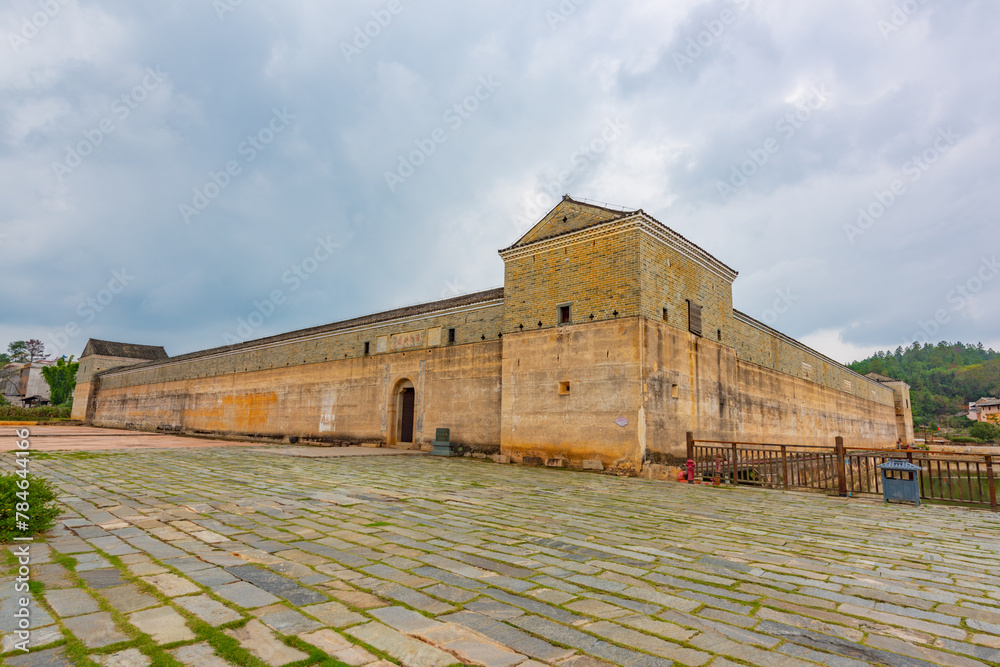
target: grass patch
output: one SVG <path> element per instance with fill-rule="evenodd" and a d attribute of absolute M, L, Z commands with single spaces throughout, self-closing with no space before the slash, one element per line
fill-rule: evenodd
<path fill-rule="evenodd" d="M 16 473 L 0 474 L 0 543 L 7 543 L 12 541 L 14 537 L 27 537 L 44 531 L 52 527 L 61 511 L 56 499 L 56 490 L 50 481 L 36 475 L 28 474 L 22 476 Z"/>

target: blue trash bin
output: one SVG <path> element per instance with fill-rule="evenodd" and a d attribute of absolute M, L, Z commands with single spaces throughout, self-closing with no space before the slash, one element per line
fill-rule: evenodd
<path fill-rule="evenodd" d="M 920 506 L 920 482 L 919 475 L 923 468 L 908 461 L 901 459 L 892 459 L 878 466 L 882 472 L 882 479 L 883 497 L 886 502 L 892 501 L 913 502 L 916 506 Z"/>

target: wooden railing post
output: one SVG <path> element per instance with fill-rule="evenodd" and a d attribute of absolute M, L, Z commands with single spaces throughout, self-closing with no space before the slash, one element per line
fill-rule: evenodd
<path fill-rule="evenodd" d="M 995 511 L 997 510 L 997 505 L 996 488 L 993 467 L 993 457 L 990 455 L 985 455 L 990 504 L 991 509 Z"/>
<path fill-rule="evenodd" d="M 690 432 L 686 432 L 687 458 L 688 459 L 694 459 L 694 443 L 693 432 L 688 431 Z"/>
<path fill-rule="evenodd" d="M 737 477 L 738 455 L 738 446 L 734 443 L 732 446 L 732 483 L 735 487 L 738 483 Z"/>
<path fill-rule="evenodd" d="M 784 444 L 780 446 L 782 462 L 783 480 L 783 485 L 786 490 L 789 488 L 788 465 L 787 454 L 787 448 Z"/>
<path fill-rule="evenodd" d="M 836 469 L 838 480 L 838 494 L 842 497 L 847 496 L 847 490 L 844 441 L 843 436 L 836 436 L 835 441 Z"/>

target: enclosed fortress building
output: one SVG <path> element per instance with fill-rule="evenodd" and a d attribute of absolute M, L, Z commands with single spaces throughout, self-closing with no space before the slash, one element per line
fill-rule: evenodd
<path fill-rule="evenodd" d="M 685 455 L 688 430 L 698 439 L 832 447 L 834 436 L 843 436 L 848 446 L 885 447 L 913 440 L 907 384 L 867 378 L 732 308 L 732 284 L 738 273 L 641 210 L 623 212 L 565 198 L 517 242 L 499 253 L 505 263 L 505 287 L 169 358 L 162 348 L 91 340 L 81 358 L 73 416 L 99 426 L 299 439 L 303 441 L 377 443 L 388 446 L 426 446 L 438 428 L 450 428 L 452 441 L 473 451 L 564 460 L 569 467 L 598 459 L 606 469 L 637 473 L 645 461 L 661 462 Z"/>

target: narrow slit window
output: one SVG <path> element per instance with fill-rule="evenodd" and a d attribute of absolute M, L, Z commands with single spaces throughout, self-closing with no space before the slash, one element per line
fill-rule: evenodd
<path fill-rule="evenodd" d="M 571 305 L 563 305 L 558 307 L 558 324 L 567 324 L 571 323 Z"/>
<path fill-rule="evenodd" d="M 689 331 L 698 336 L 702 336 L 702 306 L 688 299 Z"/>
<path fill-rule="evenodd" d="M 662 308 L 662 318 L 664 322 L 668 322 L 668 310 L 666 307 Z"/>
<path fill-rule="evenodd" d="M 364 345 L 364 355 L 367 356 L 370 354 L 370 342 L 365 340 Z"/>
<path fill-rule="evenodd" d="M 449 344 L 454 344 L 456 341 L 456 328 L 449 328 L 448 331 L 448 339 L 447 339 Z"/>

